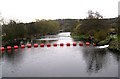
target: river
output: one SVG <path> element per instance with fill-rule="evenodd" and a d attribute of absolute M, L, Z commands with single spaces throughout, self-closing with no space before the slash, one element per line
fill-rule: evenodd
<path fill-rule="evenodd" d="M 117 53 L 114 53 L 110 51 L 106 48 L 92 47 L 93 46 L 87 47 L 85 46 L 81 47 L 78 45 L 76 46 L 68 46 L 70 47 L 65 46 L 61 47 L 59 46 L 55 47 L 51 46 L 52 47 L 47 47 L 41 48 L 40 46 L 36 48 L 32 47 L 33 48 L 27 48 L 27 47 L 23 49 L 20 48 L 15 50 L 7 51 L 7 50 L 3 52 L 2 59 L 2 76 L 5 77 L 118 77 L 118 57 Z M 52 44 L 55 43 L 59 44 L 60 43 L 64 43 L 64 44 L 68 43 L 68 42 L 72 44 L 74 41 L 70 36 L 70 32 L 62 32 L 64 33 L 60 33 L 57 35 L 51 36 L 47 36 L 44 38 L 35 40 L 38 41 L 36 42 L 43 40 L 48 42 Z M 80 41 L 76 41 L 77 43 Z"/>

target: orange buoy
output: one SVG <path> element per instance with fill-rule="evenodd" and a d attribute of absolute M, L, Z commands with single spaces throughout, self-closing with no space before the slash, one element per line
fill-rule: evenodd
<path fill-rule="evenodd" d="M 80 41 L 79 46 L 83 46 L 83 43 L 81 42 Z"/>
<path fill-rule="evenodd" d="M 6 49 L 3 47 L 1 47 L 0 50 L 3 51 Z"/>
<path fill-rule="evenodd" d="M 25 45 L 21 45 L 21 48 L 25 48 Z"/>
<path fill-rule="evenodd" d="M 11 50 L 11 46 L 7 46 L 7 49 L 10 50 Z"/>
<path fill-rule="evenodd" d="M 40 44 L 40 47 L 44 47 L 44 44 Z"/>
<path fill-rule="evenodd" d="M 55 47 L 58 45 L 55 43 L 52 45 Z"/>
<path fill-rule="evenodd" d="M 47 47 L 51 47 L 51 43 L 50 45 L 48 42 Z"/>
<path fill-rule="evenodd" d="M 34 44 L 34 47 L 38 47 L 38 44 Z"/>
<path fill-rule="evenodd" d="M 27 44 L 27 47 L 30 48 L 31 48 L 32 45 L 31 44 Z"/>
<path fill-rule="evenodd" d="M 67 43 L 66 46 L 70 46 L 70 43 Z"/>
<path fill-rule="evenodd" d="M 15 44 L 14 49 L 18 49 L 18 46 L 16 45 Z"/>
<path fill-rule="evenodd" d="M 86 46 L 90 46 L 90 43 L 88 42 L 86 42 Z"/>
<path fill-rule="evenodd" d="M 73 42 L 73 46 L 76 46 L 77 45 L 76 42 Z"/>
<path fill-rule="evenodd" d="M 62 43 L 60 43 L 60 46 L 64 46 L 64 44 Z"/>

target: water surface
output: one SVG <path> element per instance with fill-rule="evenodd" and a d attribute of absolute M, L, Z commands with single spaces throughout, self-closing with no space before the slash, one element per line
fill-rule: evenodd
<path fill-rule="evenodd" d="M 2 59 L 2 69 L 3 69 L 2 73 L 3 77 L 118 77 L 118 55 L 106 49 L 102 48 L 96 48 L 91 46 L 89 47 L 83 46 L 85 47 L 81 47 L 78 45 L 75 47 L 71 46 L 69 47 L 65 46 L 61 47 L 60 46 L 54 47 L 53 46 L 48 48 L 49 47 L 40 48 L 42 47 L 34 48 L 35 47 L 22 49 L 20 48 L 16 50 L 6 51 L 5 50 Z M 59 34 L 52 37 L 48 37 L 40 39 L 37 39 L 37 41 L 39 41 L 43 39 L 46 41 L 52 43 L 50 44 L 57 43 L 62 43 L 66 44 L 68 42 L 72 44 L 74 42 L 72 38 L 70 37 L 70 33 L 68 32 L 64 32 L 66 33 L 59 33 Z"/>

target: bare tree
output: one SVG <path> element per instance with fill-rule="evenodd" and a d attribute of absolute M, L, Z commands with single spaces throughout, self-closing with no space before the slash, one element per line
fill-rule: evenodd
<path fill-rule="evenodd" d="M 96 11 L 97 12 L 94 12 L 91 10 L 88 11 L 88 15 L 87 19 L 102 19 L 103 17 L 104 16 L 100 15 L 100 13 Z"/>

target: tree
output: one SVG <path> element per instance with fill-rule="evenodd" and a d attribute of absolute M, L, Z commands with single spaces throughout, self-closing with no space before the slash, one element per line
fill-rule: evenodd
<path fill-rule="evenodd" d="M 39 30 L 37 31 L 40 33 L 45 33 L 48 34 L 46 33 L 56 34 L 58 32 L 60 24 L 59 26 L 59 23 L 57 21 L 49 20 L 39 20 L 35 23 L 35 27 L 36 25 Z"/>
<path fill-rule="evenodd" d="M 87 19 L 102 19 L 103 17 L 104 16 L 100 15 L 100 13 L 96 11 L 97 12 L 94 12 L 91 10 L 88 11 L 88 15 Z"/>
<path fill-rule="evenodd" d="M 117 22 L 118 32 L 119 37 L 120 35 L 120 16 L 118 16 Z"/>
<path fill-rule="evenodd" d="M 4 24 L 3 23 L 3 19 L 1 15 L 1 12 L 0 15 L 0 25 Z"/>
<path fill-rule="evenodd" d="M 1 43 L 2 37 L 2 33 L 1 35 L 2 31 L 2 25 L 3 19 L 1 15 L 0 13 L 0 46 L 2 42 Z"/>
<path fill-rule="evenodd" d="M 88 13 L 88 17 L 86 19 L 82 20 L 80 24 L 78 24 L 74 30 L 74 32 L 78 35 L 87 35 L 88 36 L 89 34 L 90 38 L 92 36 L 93 37 L 94 36 L 100 41 L 106 38 L 104 37 L 107 37 L 107 34 L 110 27 L 110 21 L 108 20 L 103 19 L 102 15 L 100 15 L 100 13 L 96 11 L 96 12 L 91 11 L 93 10 L 89 10 Z M 103 32 L 105 33 L 102 33 Z"/>

